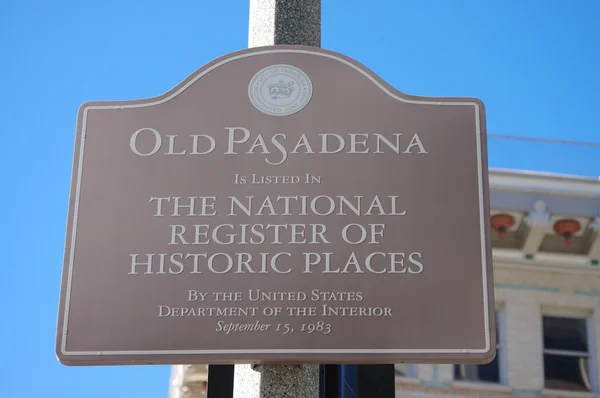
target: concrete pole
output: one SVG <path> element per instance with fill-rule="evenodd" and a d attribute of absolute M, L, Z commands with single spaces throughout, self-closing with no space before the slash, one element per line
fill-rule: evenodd
<path fill-rule="evenodd" d="M 246 365 L 235 365 L 234 382 L 234 398 L 319 398 L 319 365 L 310 364 L 306 365 L 262 365 L 258 366 Z"/>
<path fill-rule="evenodd" d="M 248 48 L 271 45 L 300 45 L 321 47 L 321 0 L 250 0 L 249 31 Z"/>
<path fill-rule="evenodd" d="M 321 43 L 321 0 L 250 0 L 249 33 L 248 47 L 255 47 L 273 45 L 302 45 L 320 47 Z M 319 398 L 319 365 L 310 365 L 236 365 L 234 380 L 234 398 Z"/>

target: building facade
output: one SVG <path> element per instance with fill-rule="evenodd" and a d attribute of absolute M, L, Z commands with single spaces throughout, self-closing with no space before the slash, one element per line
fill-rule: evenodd
<path fill-rule="evenodd" d="M 501 397 L 528 396 L 555 397 L 598 397 L 600 374 L 600 269 L 597 262 L 600 258 L 600 180 L 594 179 L 538 173 L 490 170 L 491 212 L 492 216 L 494 273 L 497 329 L 497 355 L 492 363 L 485 365 L 396 365 L 397 378 L 396 387 L 398 397 Z"/>
<path fill-rule="evenodd" d="M 506 170 L 490 170 L 491 223 L 493 230 L 493 251 L 497 330 L 497 355 L 493 362 L 483 365 L 396 364 L 396 396 L 409 398 L 452 397 L 600 397 L 600 180 L 581 177 Z M 171 398 L 193 398 L 205 396 L 206 366 L 174 366 L 171 384 Z"/>

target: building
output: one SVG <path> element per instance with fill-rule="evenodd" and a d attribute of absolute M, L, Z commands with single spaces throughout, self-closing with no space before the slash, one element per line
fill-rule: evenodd
<path fill-rule="evenodd" d="M 171 378 L 169 392 L 169 398 L 199 398 L 206 397 L 207 390 L 208 370 L 208 365 L 177 365 L 172 367 Z"/>
<path fill-rule="evenodd" d="M 498 340 L 498 355 L 492 363 L 487 365 L 397 365 L 397 396 L 408 397 L 446 396 L 463 397 L 502 397 L 507 396 L 580 397 L 597 396 L 600 371 L 600 295 L 600 270 L 597 263 L 600 258 L 600 180 L 570 176 L 502 170 L 491 170 L 490 177 L 492 224 L 497 229 L 493 237 L 494 275 Z"/>
<path fill-rule="evenodd" d="M 600 180 L 582 177 L 508 170 L 490 170 L 490 187 L 492 212 L 494 276 L 498 342 L 498 354 L 492 363 L 484 365 L 426 365 L 396 364 L 396 397 L 418 398 L 435 397 L 494 397 L 537 396 L 550 398 L 567 397 L 598 397 L 600 388 Z M 201 398 L 207 369 L 202 366 L 176 366 L 173 371 L 171 398 Z"/>

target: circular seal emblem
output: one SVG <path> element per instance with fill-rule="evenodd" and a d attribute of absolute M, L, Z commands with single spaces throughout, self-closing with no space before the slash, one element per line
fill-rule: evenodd
<path fill-rule="evenodd" d="M 312 97 L 312 83 L 308 75 L 298 68 L 290 65 L 279 64 L 266 67 L 254 75 L 250 82 L 248 90 L 249 98 L 251 102 L 257 109 L 266 114 L 274 116 L 287 116 L 298 112 L 306 106 Z"/>

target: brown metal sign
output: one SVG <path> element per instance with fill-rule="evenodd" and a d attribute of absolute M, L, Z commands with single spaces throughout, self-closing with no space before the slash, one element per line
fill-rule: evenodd
<path fill-rule="evenodd" d="M 486 362 L 495 355 L 495 344 L 484 105 L 477 99 L 412 97 L 397 91 L 356 61 L 336 53 L 313 47 L 275 47 L 249 49 L 227 55 L 207 64 L 165 95 L 145 100 L 85 103 L 79 110 L 56 348 L 59 360 L 66 364 L 193 363 L 295 363 Z"/>

